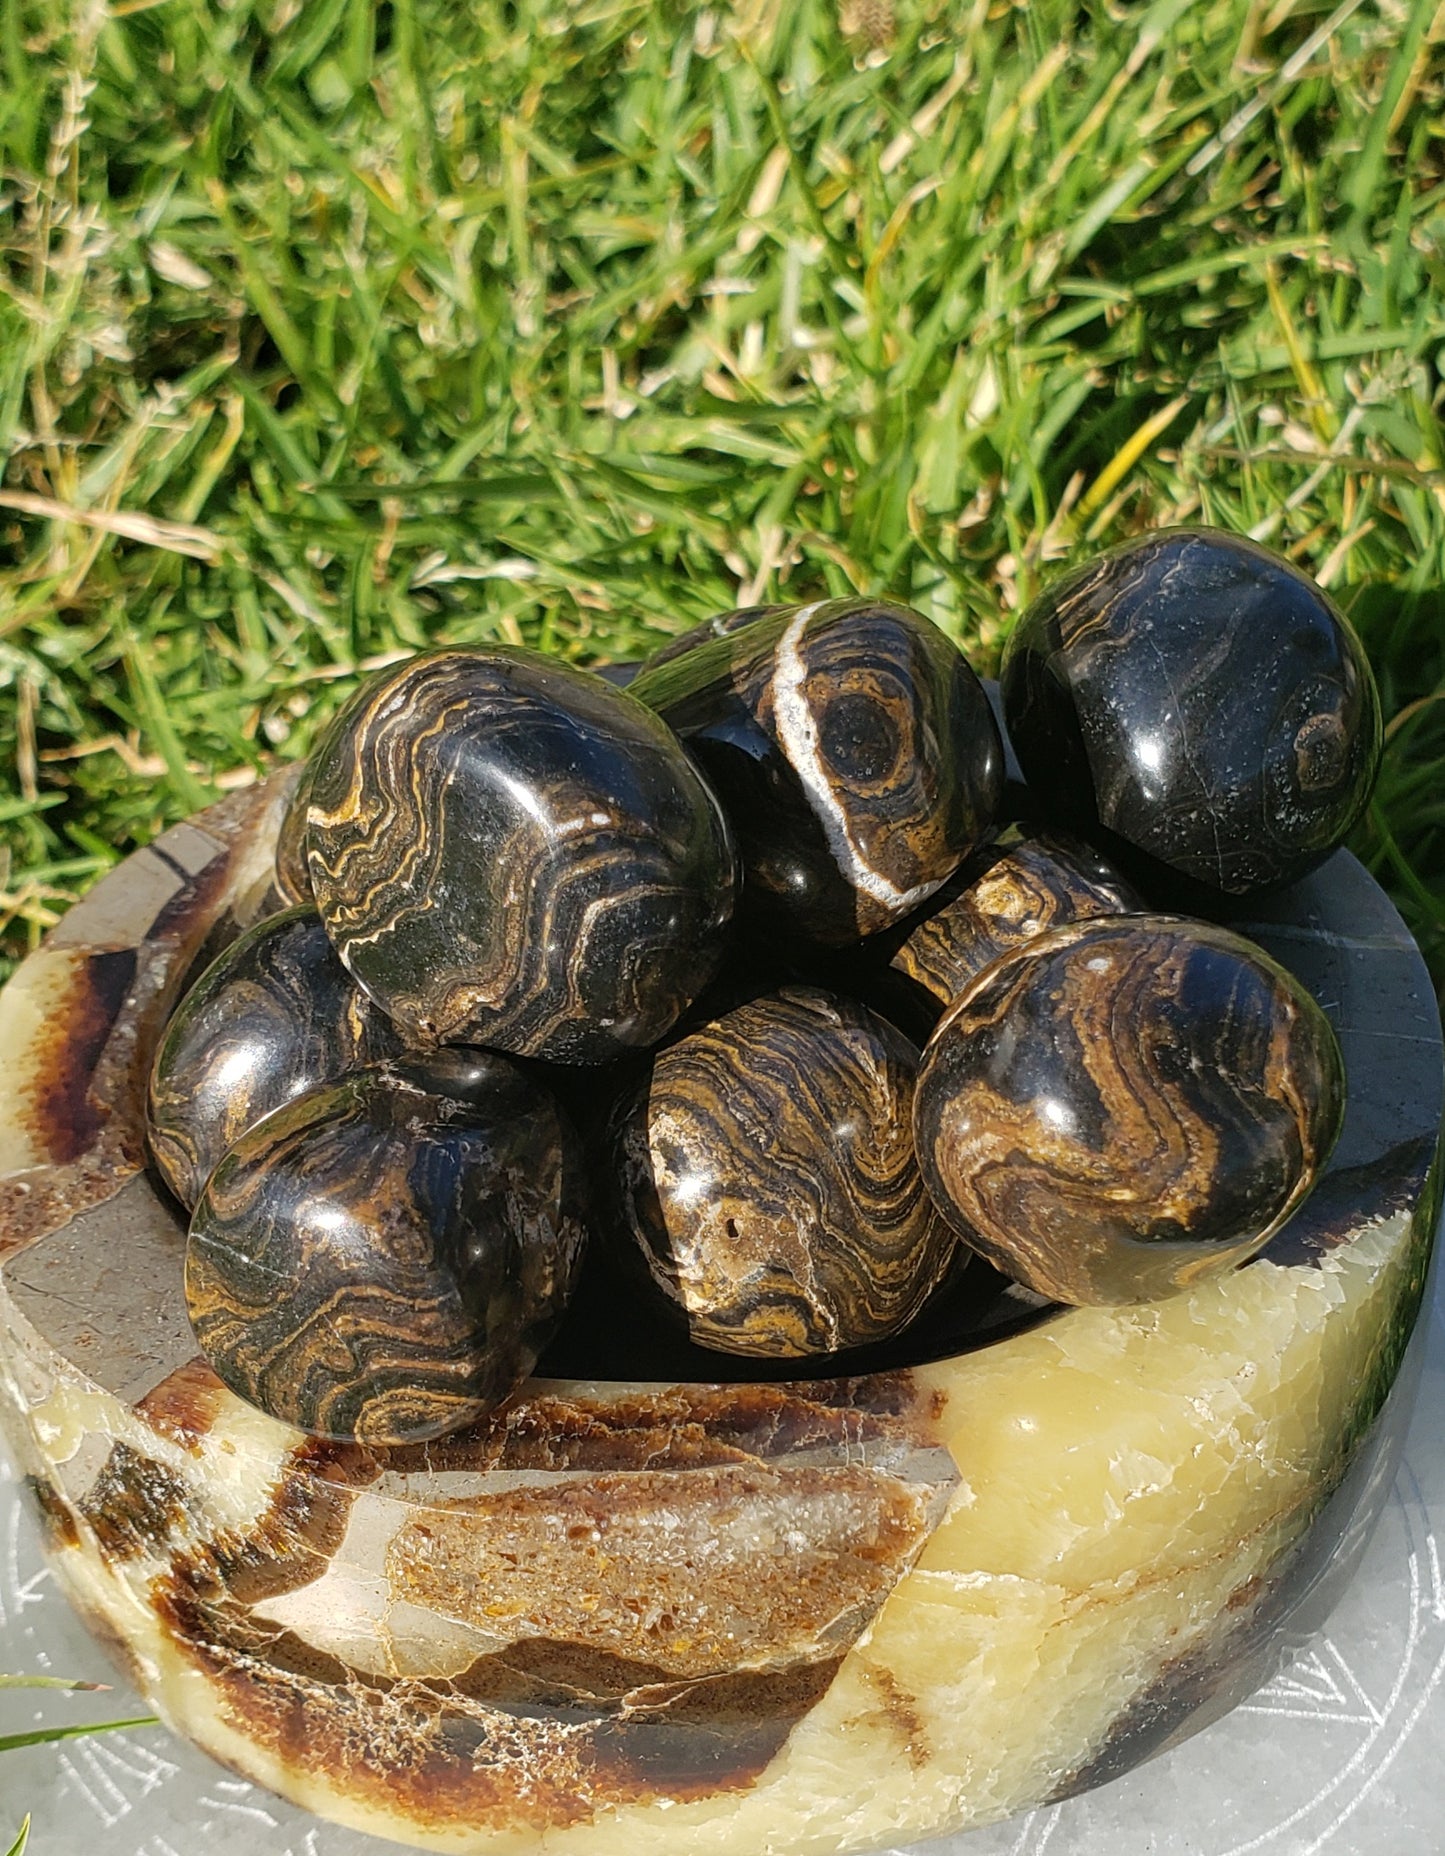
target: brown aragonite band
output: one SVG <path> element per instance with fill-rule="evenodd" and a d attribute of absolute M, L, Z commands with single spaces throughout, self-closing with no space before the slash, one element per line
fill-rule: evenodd
<path fill-rule="evenodd" d="M 916 1165 L 910 1129 L 917 1051 L 899 1031 L 863 1005 L 811 988 L 795 987 L 760 998 L 716 1018 L 659 1052 L 647 1077 L 622 1112 L 615 1138 L 625 1221 L 659 1290 L 682 1316 L 695 1343 L 725 1352 L 775 1358 L 802 1357 L 867 1345 L 901 1330 L 939 1281 L 955 1252 L 954 1237 L 928 1200 Z"/>
<path fill-rule="evenodd" d="M 889 963 L 890 984 L 899 998 L 933 1023 L 986 964 L 1033 938 L 1075 920 L 1137 912 L 1145 906 L 1137 891 L 1107 859 L 1081 840 L 1030 824 L 1017 824 L 969 858 L 898 943 Z"/>
<path fill-rule="evenodd" d="M 369 681 L 339 715 L 313 754 L 306 851 L 317 906 L 343 962 L 383 1009 L 416 1040 L 481 1044 L 562 1062 L 599 1062 L 657 1041 L 711 979 L 722 956 L 733 899 L 733 853 L 718 805 L 671 733 L 646 706 L 601 679 L 538 653 L 500 646 L 484 651 L 440 651 L 419 656 Z"/>
<path fill-rule="evenodd" d="M 1319 1006 L 1290 975 L 1240 935 L 1187 918 L 1144 914 L 1074 923 L 1031 941 L 985 968 L 945 1015 L 926 1051 L 914 1103 L 919 1164 L 936 1202 L 963 1238 L 1011 1276 L 1051 1299 L 1074 1304 L 1146 1302 L 1233 1267 L 1258 1251 L 1308 1193 L 1335 1143 L 1343 1113 L 1344 1076 L 1335 1037 Z"/>

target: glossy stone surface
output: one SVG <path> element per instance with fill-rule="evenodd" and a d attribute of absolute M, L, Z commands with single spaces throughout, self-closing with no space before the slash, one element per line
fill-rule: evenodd
<path fill-rule="evenodd" d="M 889 960 L 890 973 L 937 1016 L 990 961 L 1055 927 L 1077 920 L 1142 911 L 1145 906 L 1137 891 L 1109 861 L 1084 842 L 1031 824 L 1011 827 L 998 841 L 973 855 L 947 885 L 923 919 L 911 928 Z"/>
<path fill-rule="evenodd" d="M 428 653 L 373 678 L 341 713 L 316 750 L 308 818 L 308 859 L 317 905 L 343 961 L 382 1008 L 418 1040 L 483 1044 L 561 1062 L 596 1062 L 659 1040 L 717 969 L 732 908 L 734 859 L 719 807 L 672 735 L 648 708 L 603 681 L 535 652 L 499 648 Z"/>
<path fill-rule="evenodd" d="M 1255 946 L 1225 930 L 1174 916 L 1145 915 L 1081 922 L 1055 930 L 986 968 L 947 1013 L 925 1052 L 915 1100 L 916 1151 L 930 1193 L 961 1235 L 999 1267 L 1039 1293 L 1073 1305 L 1153 1300 L 1232 1268 L 1259 1250 L 1308 1193 L 1336 1141 L 1343 1109 L 1343 1073 L 1338 1044 L 1321 1010 L 1297 982 Z"/>
<path fill-rule="evenodd" d="M 150 1152 L 170 1188 L 190 1210 L 213 1167 L 241 1134 L 280 1105 L 345 1071 L 401 1050 L 400 1039 L 343 968 L 314 909 L 301 907 L 268 918 L 233 943 L 202 974 L 170 1019 L 151 1070 L 147 1115 Z"/>
<path fill-rule="evenodd" d="M 910 1122 L 917 1052 L 900 1032 L 864 1007 L 814 989 L 790 988 L 736 1008 L 663 1050 L 620 1122 L 617 1143 L 625 1218 L 656 1286 L 683 1315 L 694 1343 L 726 1352 L 769 1357 L 804 1357 L 879 1341 L 902 1328 L 939 1281 L 956 1249 L 952 1234 L 927 1200 L 913 1155 Z"/>
<path fill-rule="evenodd" d="M 1194 884 L 1235 894 L 1298 878 L 1340 844 L 1367 804 L 1381 752 L 1381 717 L 1372 674 L 1357 638 L 1333 603 L 1306 575 L 1252 541 L 1220 531 L 1183 529 L 1147 535 L 1097 557 L 1051 586 L 1018 622 L 1005 654 L 1001 681 L 1009 732 L 1032 791 L 1051 815 L 1099 825 Z"/>
<path fill-rule="evenodd" d="M 698 646 L 732 634 L 760 618 L 769 617 L 792 609 L 782 605 L 757 605 L 749 607 L 732 609 L 714 615 L 670 640 L 649 655 L 637 669 L 637 674 L 642 675 L 687 655 Z"/>
<path fill-rule="evenodd" d="M 240 1139 L 212 1174 L 193 1216 L 186 1255 L 185 1295 L 198 1344 L 225 1385 L 271 1416 L 319 1436 L 386 1447 L 436 1438 L 482 1417 L 508 1396 L 529 1372 L 564 1306 L 584 1244 L 571 1139 L 547 1094 L 503 1058 L 493 1057 L 489 1082 L 466 1103 L 417 1088 L 391 1068 L 361 1070 L 288 1104 Z"/>
<path fill-rule="evenodd" d="M 771 612 L 642 672 L 630 687 L 675 729 L 717 793 L 732 825 L 744 871 L 743 903 L 756 927 L 827 945 L 845 945 L 901 919 L 935 892 L 990 829 L 1002 795 L 1003 763 L 1000 739 L 982 686 L 952 642 L 916 614 L 888 601 L 852 599 Z"/>

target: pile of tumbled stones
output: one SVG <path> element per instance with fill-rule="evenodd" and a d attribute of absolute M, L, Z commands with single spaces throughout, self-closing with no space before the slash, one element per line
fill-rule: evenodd
<path fill-rule="evenodd" d="M 487 1416 L 531 1373 L 563 1315 L 586 1324 L 587 1249 L 625 1286 L 596 1317 L 800 1371 L 897 1337 L 979 1256 L 1036 1297 L 1073 1304 L 1145 1302 L 1235 1267 L 1258 1251 L 1310 1191 L 1338 1133 L 1345 1089 L 1338 1047 L 1320 1007 L 1257 946 L 1211 921 L 1235 897 L 1298 880 L 1338 846 L 1366 804 L 1380 752 L 1379 702 L 1358 640 L 1314 582 L 1260 547 L 1216 530 L 1147 535 L 1064 574 L 1018 621 L 1002 664 L 1003 738 L 985 687 L 946 635 L 902 604 L 858 597 L 726 613 L 659 651 L 626 687 L 523 648 L 438 649 L 377 673 L 340 712 L 302 771 L 279 838 L 276 912 L 238 938 L 186 991 L 157 1050 L 148 1106 L 152 1158 L 190 1218 L 185 1295 L 200 1347 L 228 1387 L 273 1416 L 315 1434 L 385 1446 L 433 1438 Z"/>

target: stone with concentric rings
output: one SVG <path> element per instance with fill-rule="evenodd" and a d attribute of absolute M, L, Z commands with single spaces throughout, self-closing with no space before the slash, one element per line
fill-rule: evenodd
<path fill-rule="evenodd" d="M 729 614 L 703 629 L 693 650 L 661 653 L 631 686 L 679 735 L 717 793 L 732 824 L 744 873 L 743 904 L 754 929 L 815 945 L 844 946 L 899 921 L 931 896 L 990 831 L 1002 797 L 1004 772 L 1001 741 L 982 685 L 951 640 L 918 614 L 889 600 L 854 598 L 770 611 L 734 628 Z"/>

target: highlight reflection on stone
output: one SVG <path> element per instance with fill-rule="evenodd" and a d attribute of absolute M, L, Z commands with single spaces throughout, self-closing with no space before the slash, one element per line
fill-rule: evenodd
<path fill-rule="evenodd" d="M 368 992 L 413 1036 L 424 1041 L 478 1043 L 562 1062 L 597 1062 L 660 1039 L 711 977 L 721 957 L 733 898 L 733 861 L 725 823 L 712 796 L 670 732 L 647 707 L 597 678 L 537 653 L 500 647 L 484 651 L 441 651 L 418 657 L 373 679 L 342 712 L 315 752 L 307 850 L 318 907 L 343 960 Z"/>
<path fill-rule="evenodd" d="M 889 969 L 939 1009 L 951 1004 L 975 975 L 992 960 L 1050 929 L 1076 920 L 1138 912 L 1145 905 L 1130 883 L 1102 856 L 1084 842 L 1033 825 L 1013 826 L 1003 837 L 968 860 L 893 954 Z"/>
<path fill-rule="evenodd" d="M 212 1174 L 193 1216 L 186 1254 L 185 1299 L 199 1345 L 218 1375 L 235 1393 L 274 1417 L 317 1435 L 382 1447 L 436 1438 L 483 1416 L 508 1396 L 531 1370 L 565 1303 L 584 1244 L 571 1137 L 546 1093 L 504 1058 L 494 1057 L 489 1087 L 476 1086 L 469 1102 L 420 1090 L 389 1066 L 360 1071 L 287 1105 L 243 1136 Z"/>
<path fill-rule="evenodd" d="M 943 1275 L 955 1248 L 952 1234 L 927 1200 L 913 1155 L 910 1120 L 917 1051 L 899 1031 L 861 1005 L 801 986 L 737 1007 L 657 1054 L 649 1077 L 620 1118 L 618 1138 L 625 1218 L 655 1283 L 683 1316 L 695 1343 L 725 1352 L 773 1357 L 802 1357 L 868 1344 L 896 1332 L 914 1315 Z"/>
<path fill-rule="evenodd" d="M 213 1167 L 240 1135 L 280 1105 L 347 1070 L 401 1050 L 400 1039 L 343 968 L 314 909 L 301 906 L 268 918 L 235 941 L 202 975 L 173 1014 L 158 1049 L 150 1080 L 148 1131 L 151 1154 L 171 1189 L 190 1210 Z"/>
<path fill-rule="evenodd" d="M 745 878 L 743 898 L 757 925 L 825 945 L 844 945 L 901 919 L 934 893 L 991 828 L 1002 795 L 1003 761 L 1000 739 L 982 686 L 958 650 L 942 633 L 905 607 L 881 600 L 849 599 L 774 611 L 643 670 L 630 688 L 677 732 L 721 800 L 733 829 Z"/>
<path fill-rule="evenodd" d="M 1217 530 L 1181 529 L 1149 534 L 1106 552 L 1048 588 L 1019 621 L 1006 648 L 1001 682 L 1010 736 L 1030 786 L 1063 816 L 1098 824 L 1192 882 L 1236 894 L 1301 877 L 1342 841 L 1367 804 L 1382 747 L 1379 701 L 1367 659 L 1347 622 L 1320 588 L 1292 565 L 1249 540 Z"/>
<path fill-rule="evenodd" d="M 659 647 L 644 660 L 637 671 L 639 676 L 687 655 L 697 647 L 733 633 L 761 618 L 769 617 L 793 609 L 782 605 L 759 605 L 733 609 L 713 615 Z"/>
<path fill-rule="evenodd" d="M 1041 1294 L 1073 1304 L 1145 1302 L 1217 1274 L 1252 1256 L 1306 1196 L 1335 1141 L 1343 1110 L 1343 1074 L 1338 1047 L 1323 1013 L 1298 983 L 1251 944 L 1219 928 L 1166 915 L 1086 921 L 1052 931 L 985 969 L 947 1013 L 926 1050 L 914 1106 L 918 1157 L 929 1191 L 961 1236 L 1003 1270 Z"/>

